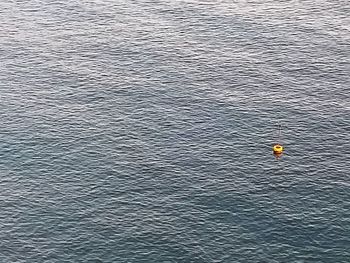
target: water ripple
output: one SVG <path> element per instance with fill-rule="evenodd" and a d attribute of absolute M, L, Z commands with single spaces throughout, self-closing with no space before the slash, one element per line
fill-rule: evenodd
<path fill-rule="evenodd" d="M 7 262 L 314 262 L 348 262 L 350 258 L 348 168 L 350 119 L 349 74 L 349 4 L 342 0 L 327 2 L 314 0 L 302 1 L 231 1 L 201 2 L 196 0 L 180 1 L 135 2 L 90 0 L 67 2 L 50 0 L 45 5 L 39 1 L 0 3 L 0 51 L 3 57 L 0 72 L 2 136 L 0 155 L 2 214 L 0 218 L 0 261 Z M 283 124 L 282 141 L 286 149 L 281 159 L 276 160 L 271 153 L 271 146 L 277 139 L 276 127 L 278 122 Z"/>

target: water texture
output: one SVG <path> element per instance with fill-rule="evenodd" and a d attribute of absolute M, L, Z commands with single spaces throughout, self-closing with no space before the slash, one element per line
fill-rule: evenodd
<path fill-rule="evenodd" d="M 0 262 L 200 262 L 296 262 L 350 262 L 350 145 L 348 137 L 350 133 L 350 2 L 340 0 L 268 1 L 128 0 L 82 0 L 78 1 L 35 0 L 31 1 L 1 1 L 0 6 L 0 115 L 1 119 L 0 162 Z M 282 142 L 287 150 L 278 161 L 270 150 L 277 139 L 277 123 L 282 124 Z"/>

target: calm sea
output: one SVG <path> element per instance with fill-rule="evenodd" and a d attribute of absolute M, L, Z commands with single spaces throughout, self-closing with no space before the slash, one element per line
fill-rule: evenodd
<path fill-rule="evenodd" d="M 11 1 L 0 2 L 0 206 L 0 262 L 12 263 L 71 262 L 166 262 L 289 263 L 350 262 L 350 87 L 350 3 L 346 0 L 237 1 L 161 0 L 51 0 Z M 281 141 L 286 151 L 279 160 L 274 157 L 271 150 L 277 139 L 278 124 L 282 125 Z"/>

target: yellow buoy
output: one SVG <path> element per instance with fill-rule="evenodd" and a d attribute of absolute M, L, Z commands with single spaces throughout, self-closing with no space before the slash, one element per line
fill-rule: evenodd
<path fill-rule="evenodd" d="M 283 151 L 283 146 L 279 144 L 277 144 L 273 146 L 273 152 L 276 154 L 281 154 Z"/>

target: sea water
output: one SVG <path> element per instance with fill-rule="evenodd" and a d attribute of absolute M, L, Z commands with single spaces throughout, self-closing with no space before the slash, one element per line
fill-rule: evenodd
<path fill-rule="evenodd" d="M 271 1 L 125 0 L 46 0 L 4 1 L 0 3 L 0 117 L 1 122 L 0 159 L 0 262 L 9 262 L 259 262 L 350 262 L 350 142 L 350 88 L 350 39 L 349 2 L 340 0 Z M 272 145 L 277 142 L 284 144 L 285 153 L 277 160 L 272 153 Z M 280 139 L 277 132 L 279 123 L 282 127 Z"/>

